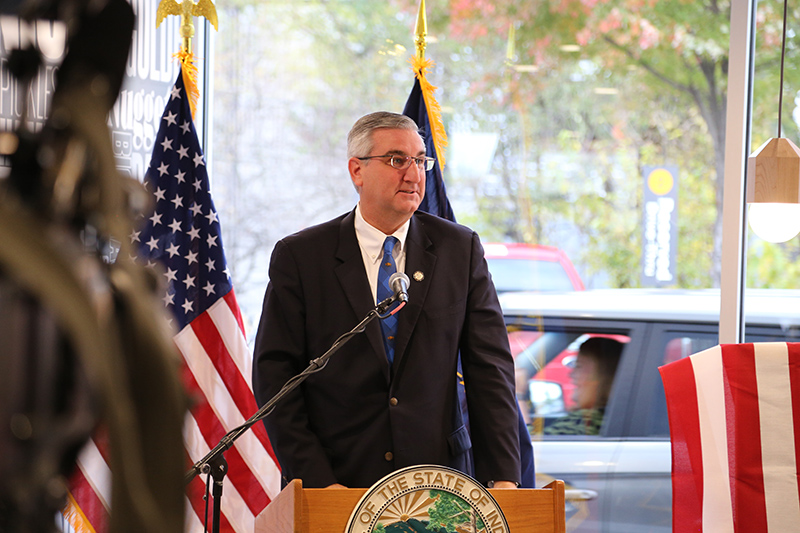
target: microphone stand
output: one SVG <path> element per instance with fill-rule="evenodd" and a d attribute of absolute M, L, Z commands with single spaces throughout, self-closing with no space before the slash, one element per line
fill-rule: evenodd
<path fill-rule="evenodd" d="M 364 332 L 367 324 L 377 317 L 383 319 L 398 312 L 406 304 L 407 295 L 401 292 L 397 292 L 379 303 L 350 331 L 340 336 L 324 354 L 310 362 L 309 366 L 299 374 L 288 380 L 279 391 L 243 424 L 229 431 L 209 453 L 194 464 L 186 474 L 184 479 L 187 486 L 199 473 L 211 474 L 213 481 L 212 497 L 214 501 L 212 519 L 212 533 L 219 533 L 220 521 L 220 505 L 224 478 L 228 470 L 228 465 L 223 453 L 233 445 L 234 441 L 248 430 L 257 422 L 267 417 L 272 411 L 277 403 L 303 382 L 307 377 L 323 369 L 332 355 L 337 351 L 348 341 L 357 334 Z M 389 306 L 399 299 L 401 304 L 387 314 Z"/>

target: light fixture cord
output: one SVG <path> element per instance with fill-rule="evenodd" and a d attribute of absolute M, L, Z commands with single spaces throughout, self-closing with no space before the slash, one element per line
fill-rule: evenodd
<path fill-rule="evenodd" d="M 778 119 L 778 137 L 781 138 L 781 123 L 782 107 L 783 93 L 784 71 L 784 64 L 786 41 L 786 31 L 788 7 L 788 0 L 784 0 L 783 28 L 781 56 L 780 79 L 779 106 Z"/>

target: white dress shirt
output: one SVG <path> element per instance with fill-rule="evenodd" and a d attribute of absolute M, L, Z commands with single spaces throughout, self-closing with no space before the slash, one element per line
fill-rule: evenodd
<path fill-rule="evenodd" d="M 368 223 L 363 217 L 359 203 L 356 207 L 354 226 L 371 291 L 373 298 L 377 305 L 377 281 L 380 262 L 383 256 L 383 245 L 387 235 Z M 407 221 L 391 235 L 399 239 L 393 250 L 393 255 L 398 272 L 404 272 L 406 253 L 405 243 L 410 222 Z"/>

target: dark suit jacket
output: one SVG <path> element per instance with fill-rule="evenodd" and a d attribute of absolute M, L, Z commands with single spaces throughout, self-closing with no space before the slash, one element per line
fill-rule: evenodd
<path fill-rule="evenodd" d="M 305 487 L 322 487 L 337 482 L 350 487 L 368 487 L 396 469 L 417 464 L 437 464 L 462 469 L 462 453 L 470 440 L 463 427 L 455 427 L 457 355 L 461 352 L 466 383 L 476 478 L 484 483 L 493 480 L 519 481 L 520 467 L 513 362 L 502 317 L 477 234 L 467 228 L 418 211 L 411 220 L 406 243 L 406 273 L 411 277 L 408 304 L 398 314 L 395 360 L 390 373 L 377 319 L 369 323 L 364 334 L 356 335 L 329 359 L 328 365 L 284 399 L 264 422 L 286 479 L 301 478 Z M 259 406 L 272 397 L 289 378 L 307 368 L 309 361 L 322 355 L 340 335 L 352 329 L 375 306 L 354 228 L 354 212 L 290 236 L 277 243 L 270 263 L 270 278 L 255 346 L 253 386 Z"/>

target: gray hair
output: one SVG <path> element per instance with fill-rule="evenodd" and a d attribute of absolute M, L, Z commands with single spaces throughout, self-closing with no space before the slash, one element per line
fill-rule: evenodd
<path fill-rule="evenodd" d="M 373 131 L 380 129 L 389 129 L 410 130 L 420 133 L 417 124 L 410 118 L 404 115 L 390 112 L 380 111 L 363 116 L 354 124 L 349 133 L 347 139 L 347 157 L 364 157 L 370 154 L 374 147 L 373 138 Z"/>

